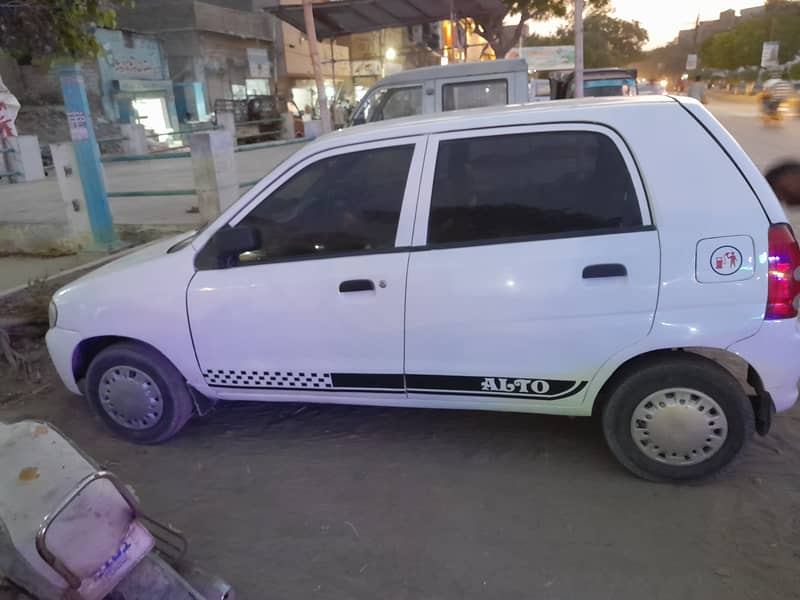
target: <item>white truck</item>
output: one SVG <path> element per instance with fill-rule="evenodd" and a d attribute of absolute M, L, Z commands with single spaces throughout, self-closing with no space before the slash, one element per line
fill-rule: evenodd
<path fill-rule="evenodd" d="M 402 117 L 486 106 L 524 103 L 529 101 L 528 67 L 524 59 L 504 59 L 494 61 L 456 64 L 444 66 L 425 67 L 401 72 L 388 76 L 369 89 L 351 116 L 350 126 Z"/>

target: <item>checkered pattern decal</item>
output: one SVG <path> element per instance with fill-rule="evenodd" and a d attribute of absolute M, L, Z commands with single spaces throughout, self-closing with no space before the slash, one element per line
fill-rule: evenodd
<path fill-rule="evenodd" d="M 203 374 L 206 381 L 210 386 L 241 387 L 246 388 L 288 388 L 312 390 L 317 389 L 331 388 L 333 384 L 330 373 L 242 370 L 206 370 Z"/>

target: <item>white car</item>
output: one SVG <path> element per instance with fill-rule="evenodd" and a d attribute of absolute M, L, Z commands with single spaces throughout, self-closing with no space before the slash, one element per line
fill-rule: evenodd
<path fill-rule="evenodd" d="M 131 440 L 153 444 L 174 436 L 192 416 L 223 400 L 285 401 L 491 410 L 601 417 L 608 444 L 620 462 L 637 475 L 656 480 L 680 480 L 711 476 L 737 456 L 753 432 L 767 433 L 774 411 L 784 411 L 796 401 L 800 350 L 797 314 L 799 249 L 776 196 L 741 148 L 700 104 L 690 99 L 652 96 L 638 99 L 604 98 L 480 109 L 372 124 L 326 135 L 297 152 L 204 229 L 192 235 L 157 243 L 97 270 L 55 293 L 46 343 L 57 369 L 70 391 L 83 391 L 111 429 Z M 728 368 L 748 373 L 746 386 Z"/>

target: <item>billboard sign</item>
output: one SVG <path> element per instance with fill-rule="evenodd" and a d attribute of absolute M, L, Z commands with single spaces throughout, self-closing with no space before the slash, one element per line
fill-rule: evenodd
<path fill-rule="evenodd" d="M 571 45 L 567 46 L 546 46 L 514 48 L 507 53 L 505 58 L 524 58 L 528 65 L 529 70 L 542 71 L 572 69 L 575 67 L 575 47 Z"/>
<path fill-rule="evenodd" d="M 777 68 L 779 65 L 779 42 L 775 41 L 765 41 L 762 46 L 761 65 L 762 68 Z"/>
<path fill-rule="evenodd" d="M 698 65 L 698 58 L 697 54 L 688 54 L 686 62 L 686 70 L 689 71 L 696 70 Z"/>

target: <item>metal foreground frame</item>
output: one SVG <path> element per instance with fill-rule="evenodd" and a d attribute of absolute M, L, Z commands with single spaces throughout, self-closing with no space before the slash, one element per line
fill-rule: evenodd
<path fill-rule="evenodd" d="M 157 527 L 175 538 L 178 542 L 174 543 L 154 533 L 150 532 L 157 540 L 176 551 L 176 555 L 168 557 L 176 561 L 183 557 L 187 549 L 187 542 L 182 533 L 147 516 L 141 512 L 138 502 L 129 489 L 110 471 L 101 470 L 93 472 L 82 479 L 75 487 L 57 506 L 54 510 L 43 518 L 35 537 L 35 544 L 39 556 L 65 580 L 72 589 L 79 589 L 83 581 L 65 565 L 47 546 L 46 537 L 50 527 L 57 517 L 91 484 L 102 479 L 108 480 L 127 503 L 132 513 L 132 520 L 139 519 Z"/>

